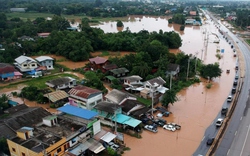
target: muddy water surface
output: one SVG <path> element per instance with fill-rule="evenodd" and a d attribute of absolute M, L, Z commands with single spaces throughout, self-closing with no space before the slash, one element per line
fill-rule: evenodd
<path fill-rule="evenodd" d="M 207 81 L 202 79 L 202 83 L 195 84 L 183 90 L 178 95 L 179 101 L 173 104 L 175 105 L 169 107 L 169 111 L 173 113 L 169 117 L 165 118 L 168 122 L 174 122 L 179 123 L 182 127 L 181 131 L 172 132 L 159 128 L 157 134 L 146 131 L 142 132 L 142 139 L 136 139 L 126 135 L 125 140 L 126 145 L 132 149 L 130 151 L 126 151 L 124 155 L 129 156 L 134 156 L 141 155 L 150 156 L 154 155 L 161 156 L 171 155 L 180 156 L 191 156 L 199 145 L 203 137 L 206 128 L 212 123 L 230 92 L 235 74 L 235 70 L 234 70 L 236 59 L 233 55 L 233 51 L 228 43 L 218 31 L 214 24 L 210 20 L 202 26 L 186 26 L 183 32 L 179 31 L 179 25 L 173 24 L 168 24 L 167 18 L 160 18 L 140 16 L 136 17 L 133 16 L 131 21 L 123 22 L 125 30 L 128 29 L 133 32 L 138 32 L 141 30 L 148 30 L 149 32 L 162 30 L 165 31 L 175 31 L 179 33 L 183 41 L 180 49 L 171 49 L 170 52 L 176 53 L 183 52 L 194 55 L 201 59 L 206 64 L 218 62 L 223 71 L 221 77 L 212 80 L 212 86 L 210 89 L 206 89 Z M 116 22 L 104 22 L 103 24 L 94 26 L 102 29 L 106 32 L 112 32 L 125 31 L 123 30 L 117 30 L 116 26 Z M 216 58 L 217 50 L 218 48 L 221 56 L 221 59 Z M 225 53 L 220 53 L 221 48 L 225 50 Z M 219 37 L 220 43 L 214 43 Z M 231 72 L 228 74 L 225 72 L 228 68 Z"/>
<path fill-rule="evenodd" d="M 180 35 L 183 41 L 182 47 L 179 49 L 171 49 L 170 52 L 177 53 L 181 51 L 186 53 L 195 55 L 206 63 L 211 63 L 218 62 L 223 71 L 222 76 L 212 80 L 212 85 L 211 89 L 206 89 L 207 80 L 202 80 L 202 82 L 193 85 L 183 90 L 178 95 L 179 101 L 173 104 L 175 105 L 169 107 L 169 111 L 173 113 L 169 117 L 165 118 L 168 122 L 174 122 L 179 123 L 182 127 L 180 131 L 172 132 L 159 128 L 157 134 L 146 131 L 142 132 L 142 139 L 138 139 L 125 135 L 125 142 L 127 146 L 131 148 L 131 150 L 125 152 L 124 156 L 137 156 L 142 154 L 146 156 L 150 156 L 154 155 L 161 156 L 171 155 L 180 156 L 191 156 L 201 142 L 205 130 L 213 121 L 220 110 L 230 91 L 235 74 L 234 70 L 236 59 L 233 55 L 232 50 L 229 45 L 218 32 L 213 23 L 209 22 L 201 26 L 187 26 L 183 32 L 179 32 L 179 25 L 172 24 L 168 24 L 167 17 L 160 17 L 130 16 L 127 22 L 124 22 L 124 28 L 128 27 L 133 32 L 137 32 L 141 30 L 156 31 L 158 32 L 161 28 L 164 31 L 177 31 Z M 64 58 L 57 56 L 51 56 L 59 60 L 58 63 L 62 64 L 72 69 L 82 67 L 89 61 L 87 61 L 77 63 L 66 60 L 63 60 Z M 104 30 L 104 32 L 118 32 L 116 26 L 116 22 L 105 22 L 101 25 L 94 26 Z M 216 56 L 216 49 L 225 49 L 225 52 L 220 60 Z M 220 40 L 220 44 L 212 43 L 216 38 L 214 34 L 218 35 Z M 28 101 L 25 102 L 30 106 L 38 106 L 38 104 Z M 101 52 L 92 54 L 94 56 L 100 56 Z M 226 74 L 226 69 L 230 69 L 230 73 Z M 48 105 L 42 105 L 43 107 L 48 109 Z"/>

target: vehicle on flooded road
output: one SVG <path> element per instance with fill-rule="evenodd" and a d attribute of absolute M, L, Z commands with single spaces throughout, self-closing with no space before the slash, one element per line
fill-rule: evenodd
<path fill-rule="evenodd" d="M 174 127 L 172 124 L 167 124 L 163 126 L 163 129 L 165 129 L 173 132 L 176 131 L 175 125 Z"/>
<path fill-rule="evenodd" d="M 208 145 L 212 145 L 212 143 L 213 143 L 215 138 L 208 138 L 207 142 L 205 143 Z"/>
<path fill-rule="evenodd" d="M 157 128 L 151 125 L 145 125 L 144 128 L 149 131 L 156 133 L 158 132 Z"/>
<path fill-rule="evenodd" d="M 219 127 L 223 124 L 223 119 L 222 118 L 218 118 L 216 122 L 216 126 Z"/>

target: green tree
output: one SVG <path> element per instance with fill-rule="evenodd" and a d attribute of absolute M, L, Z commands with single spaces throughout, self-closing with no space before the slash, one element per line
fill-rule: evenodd
<path fill-rule="evenodd" d="M 104 87 L 102 82 L 100 78 L 98 77 L 96 72 L 90 71 L 88 71 L 84 74 L 85 78 L 85 82 L 84 84 L 89 87 L 95 88 L 101 90 L 105 90 L 105 87 Z"/>
<path fill-rule="evenodd" d="M 120 21 L 117 21 L 117 25 L 116 23 L 117 27 L 123 27 L 124 26 L 122 21 L 118 20 Z"/>
<path fill-rule="evenodd" d="M 4 109 L 3 110 L 9 107 L 8 104 L 9 97 L 5 94 L 2 94 L 0 97 L 0 109 Z"/>
<path fill-rule="evenodd" d="M 0 140 L 0 151 L 4 152 L 5 154 L 9 154 L 9 150 L 8 146 L 7 141 L 5 138 L 1 137 Z"/>
<path fill-rule="evenodd" d="M 161 100 L 163 106 L 168 107 L 170 103 L 171 104 L 173 105 L 176 101 L 177 103 L 178 99 L 178 98 L 175 91 L 174 90 L 170 90 L 166 91 L 166 92 L 163 96 L 162 102 Z"/>
<path fill-rule="evenodd" d="M 215 64 L 202 65 L 200 69 L 200 75 L 204 78 L 212 80 L 213 78 L 221 76 L 222 71 L 219 67 L 219 64 L 217 63 L 213 63 Z"/>

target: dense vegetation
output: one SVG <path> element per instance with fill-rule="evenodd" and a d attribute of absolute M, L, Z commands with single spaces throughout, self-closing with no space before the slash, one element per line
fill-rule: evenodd
<path fill-rule="evenodd" d="M 90 52 L 100 50 L 123 51 L 144 51 L 150 48 L 151 52 L 158 53 L 157 51 L 162 50 L 168 51 L 168 48 L 179 48 L 181 45 L 181 39 L 178 33 L 172 32 L 164 32 L 160 30 L 159 33 L 155 32 L 149 33 L 148 31 L 144 30 L 137 33 L 133 33 L 128 30 L 117 33 L 109 33 L 105 34 L 102 29 L 92 28 L 88 25 L 88 20 L 84 19 L 81 26 L 81 32 L 70 31 L 66 29 L 70 23 L 60 16 L 54 16 L 52 20 L 46 20 L 42 18 L 38 18 L 33 21 L 24 22 L 18 19 L 8 21 L 5 14 L 0 14 L 0 41 L 4 43 L 5 51 L 0 51 L 0 62 L 12 63 L 14 59 L 22 54 L 31 55 L 54 54 L 64 56 L 70 60 L 77 61 L 87 60 L 90 56 Z M 148 43 L 154 40 L 158 40 L 161 44 L 158 48 L 148 47 Z M 51 32 L 48 38 L 36 38 L 37 34 L 42 32 Z M 34 40 L 23 40 L 19 38 L 25 35 L 34 38 Z"/>

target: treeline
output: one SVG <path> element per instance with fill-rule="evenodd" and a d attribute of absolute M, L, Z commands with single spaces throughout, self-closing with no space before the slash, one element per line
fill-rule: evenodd
<path fill-rule="evenodd" d="M 66 1 L 62 0 L 50 1 L 43 0 L 43 1 L 25 1 L 12 0 L 8 1 L 0 0 L 0 10 L 6 12 L 10 12 L 10 8 L 26 8 L 26 12 L 30 12 L 51 13 L 57 15 L 65 14 L 68 15 L 84 15 L 94 17 L 121 17 L 129 15 L 165 15 L 166 10 L 174 8 L 178 8 L 172 12 L 176 13 L 180 13 L 183 11 L 183 7 L 174 5 L 170 5 L 162 3 L 157 3 L 151 4 L 140 2 L 133 2 L 111 1 L 98 0 L 88 1 Z"/>
<path fill-rule="evenodd" d="M 5 51 L 0 51 L 0 62 L 13 63 L 14 59 L 22 54 L 31 55 L 35 55 L 52 54 L 61 55 L 73 61 L 78 61 L 87 60 L 90 56 L 90 52 L 100 50 L 123 51 L 129 51 L 138 52 L 142 51 L 147 52 L 152 56 L 153 60 L 157 60 L 159 55 L 161 54 L 160 50 L 163 49 L 168 53 L 168 48 L 178 48 L 182 45 L 180 35 L 174 31 L 168 32 L 164 32 L 161 30 L 158 32 L 150 32 L 143 30 L 137 33 L 133 33 L 128 29 L 125 31 L 117 33 L 104 33 L 104 31 L 98 28 L 91 28 L 88 23 L 88 19 L 83 19 L 81 26 L 81 32 L 72 31 L 66 30 L 70 22 L 59 16 L 54 16 L 52 20 L 46 20 L 42 18 L 38 18 L 33 21 L 24 22 L 18 18 L 7 20 L 6 15 L 4 14 L 0 14 L 0 44 L 3 44 Z M 42 32 L 51 32 L 48 38 L 38 38 L 36 34 Z M 33 40 L 19 38 L 25 35 L 35 39 Z M 148 44 L 154 41 L 157 45 L 157 47 L 151 46 Z"/>

